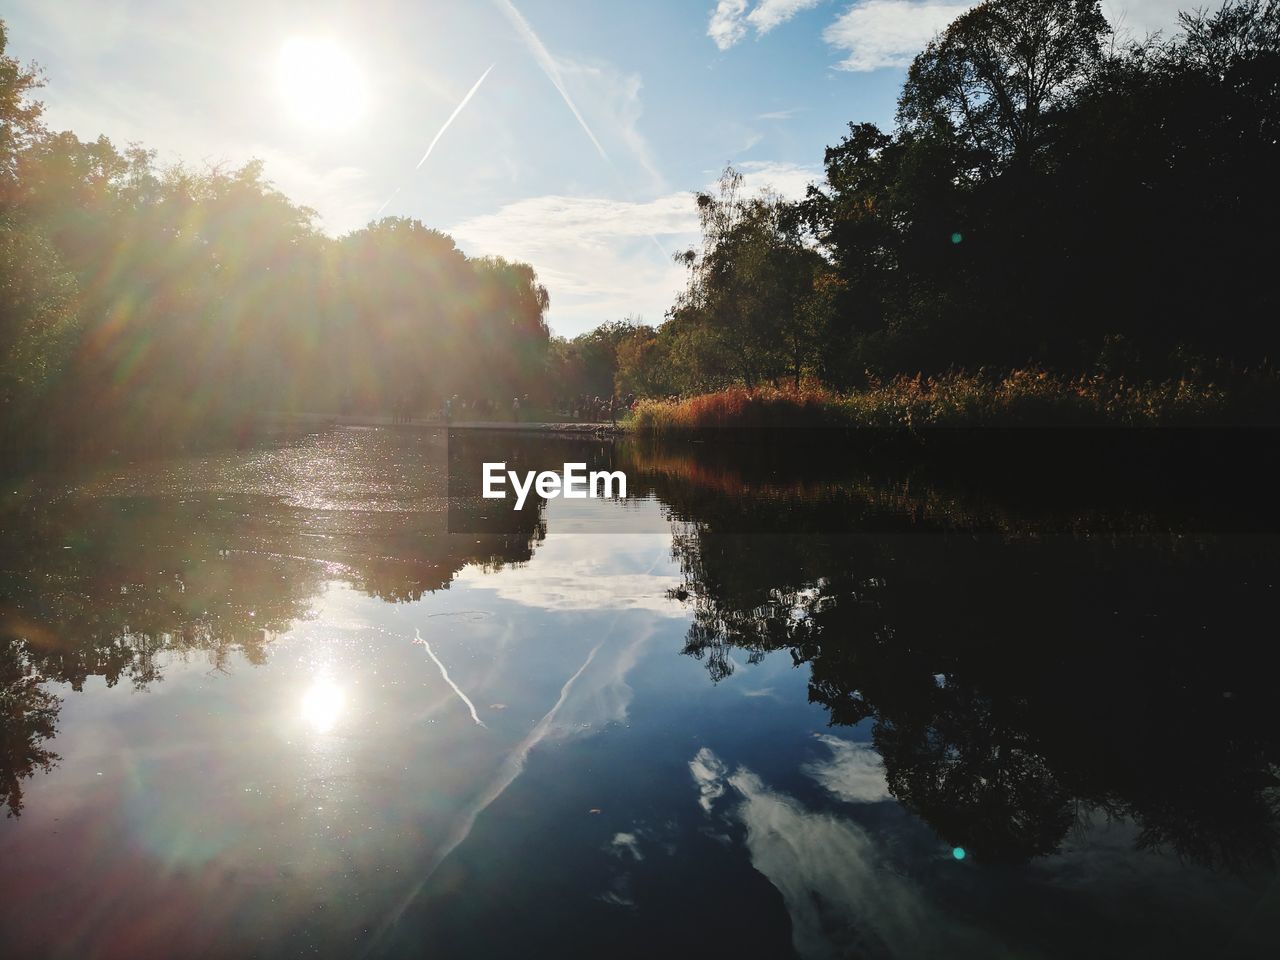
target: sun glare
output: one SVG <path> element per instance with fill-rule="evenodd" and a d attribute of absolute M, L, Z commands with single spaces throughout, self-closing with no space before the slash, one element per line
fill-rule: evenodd
<path fill-rule="evenodd" d="M 277 68 L 278 89 L 285 108 L 297 122 L 316 130 L 339 130 L 353 125 L 364 112 L 366 96 L 364 79 L 358 64 L 340 44 L 330 38 L 294 37 L 286 41 L 280 51 Z"/>
<path fill-rule="evenodd" d="M 345 704 L 345 699 L 342 689 L 328 679 L 322 677 L 316 679 L 304 695 L 301 706 L 302 719 L 317 733 L 326 733 L 332 730 L 342 715 Z"/>

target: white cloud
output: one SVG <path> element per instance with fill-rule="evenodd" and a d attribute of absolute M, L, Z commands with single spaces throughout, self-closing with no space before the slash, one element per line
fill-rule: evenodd
<path fill-rule="evenodd" d="M 790 20 L 799 13 L 816 6 L 824 0 L 761 0 L 746 18 L 756 30 L 759 36 Z"/>
<path fill-rule="evenodd" d="M 747 7 L 747 0 L 719 0 L 711 15 L 708 27 L 707 34 L 721 51 L 728 50 L 744 37 L 747 29 L 744 23 L 744 17 Z"/>
<path fill-rule="evenodd" d="M 261 146 L 242 152 L 243 161 L 255 156 L 263 160 L 265 177 L 281 192 L 295 202 L 318 211 L 320 227 L 332 235 L 338 235 L 364 226 L 369 221 L 369 207 L 372 199 L 366 170 L 353 166 L 317 167 L 277 148 Z"/>
<path fill-rule="evenodd" d="M 1177 33 L 1177 19 L 1179 11 L 1193 9 L 1196 5 L 1183 0 L 1103 0 L 1102 7 L 1107 19 L 1119 33 L 1141 40 L 1149 33 L 1162 32 L 1167 36 Z M 1215 9 L 1218 4 L 1206 4 L 1209 9 Z"/>
<path fill-rule="evenodd" d="M 957 17 L 976 4 L 970 0 L 864 0 L 851 6 L 823 31 L 823 40 L 847 56 L 835 66 L 840 70 L 862 72 L 888 67 L 906 67 L 936 34 L 943 30 Z M 1167 34 L 1176 30 L 1178 10 L 1186 5 L 1184 0 L 1104 0 L 1103 9 L 1110 23 L 1122 33 L 1139 39 L 1152 32 L 1163 31 Z"/>
<path fill-rule="evenodd" d="M 640 129 L 643 106 L 641 95 L 643 84 L 640 74 L 623 72 L 608 62 L 585 63 L 559 57 L 557 62 L 567 83 L 572 86 L 583 109 L 592 117 L 601 136 L 610 144 L 611 161 L 622 167 L 626 161 L 633 162 L 648 177 L 648 189 L 664 191 L 667 187 L 648 141 Z M 628 182 L 639 182 L 640 178 L 624 168 L 622 178 Z"/>
<path fill-rule="evenodd" d="M 688 247 L 698 236 L 697 212 L 690 192 L 674 192 L 641 202 L 605 198 L 552 195 L 526 198 L 501 207 L 497 211 L 459 221 L 447 229 L 469 256 L 500 255 L 532 264 L 552 295 L 551 322 L 557 333 L 575 335 L 608 320 L 638 314 L 650 323 L 659 323 L 686 281 L 686 271 L 671 260 L 670 253 Z M 744 189 L 751 194 L 767 186 L 790 199 L 803 198 L 808 182 L 821 177 L 820 169 L 791 163 L 748 161 L 737 165 L 744 176 Z"/>
<path fill-rule="evenodd" d="M 736 165 L 743 175 L 743 189 L 748 195 L 766 188 L 776 192 L 787 199 L 796 200 L 801 199 L 806 195 L 807 187 L 811 182 L 822 179 L 823 173 L 819 168 L 799 164 L 764 161 L 744 161 Z"/>
<path fill-rule="evenodd" d="M 552 295 L 551 321 L 557 332 L 572 336 L 611 319 L 639 313 L 650 323 L 658 323 L 684 282 L 685 272 L 666 254 L 688 245 L 698 232 L 697 213 L 689 193 L 672 193 L 643 203 L 598 197 L 545 196 L 528 198 L 503 206 L 493 213 L 470 218 L 452 226 L 449 231 L 469 255 L 501 255 L 532 264 Z"/>
<path fill-rule="evenodd" d="M 847 53 L 847 57 L 836 65 L 839 70 L 862 72 L 881 68 L 907 66 L 935 35 L 974 4 L 963 0 L 866 0 L 849 8 L 824 30 L 823 38 L 830 46 Z"/>
<path fill-rule="evenodd" d="M 802 770 L 833 796 L 848 802 L 876 802 L 890 798 L 883 760 L 870 744 L 853 742 L 829 735 L 822 735 L 816 738 L 833 752 L 830 760 L 806 764 Z"/>
<path fill-rule="evenodd" d="M 824 0 L 762 0 L 747 14 L 748 0 L 719 0 L 710 17 L 707 34 L 721 51 L 728 50 L 744 38 L 749 27 L 754 29 L 757 36 L 762 36 L 792 19 L 799 13 L 816 6 Z"/>

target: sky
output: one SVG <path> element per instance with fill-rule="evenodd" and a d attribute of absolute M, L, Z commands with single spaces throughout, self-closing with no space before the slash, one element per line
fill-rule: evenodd
<path fill-rule="evenodd" d="M 710 186 L 727 163 L 744 172 L 749 190 L 766 186 L 795 197 L 820 176 L 823 153 L 855 121 L 892 127 L 896 97 L 911 58 L 970 3 L 965 0 L 390 0 L 275 0 L 6 0 L 10 55 L 40 63 L 48 82 L 41 94 L 50 127 L 157 149 L 162 163 L 237 164 L 260 157 L 270 180 L 291 199 L 315 209 L 321 229 L 338 236 L 381 216 L 407 216 L 451 234 L 469 256 L 500 255 L 532 263 L 551 295 L 550 325 L 556 334 L 572 336 L 607 321 L 630 317 L 658 324 L 686 278 L 671 256 L 698 238 L 693 192 Z M 1108 18 L 1137 36 L 1174 26 L 1178 0 L 1106 0 Z"/>

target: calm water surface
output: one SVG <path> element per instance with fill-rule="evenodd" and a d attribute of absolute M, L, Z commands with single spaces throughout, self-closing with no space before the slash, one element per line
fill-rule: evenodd
<path fill-rule="evenodd" d="M 240 451 L 169 459 L 24 482 L 5 492 L 0 550 L 0 802 L 0 954 L 7 958 L 632 956 L 883 957 L 1275 956 L 1280 948 L 1280 887 L 1275 883 L 1280 737 L 1275 711 L 1278 537 L 1199 527 L 1157 510 L 974 496 L 841 460 L 770 456 L 766 450 L 477 440 L 486 457 L 553 464 L 580 458 L 628 470 L 629 500 L 543 504 L 540 513 L 450 532 L 444 438 L 439 433 L 343 430 Z"/>

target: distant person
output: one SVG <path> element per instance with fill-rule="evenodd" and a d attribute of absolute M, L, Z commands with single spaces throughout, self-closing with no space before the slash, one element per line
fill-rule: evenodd
<path fill-rule="evenodd" d="M 443 417 L 445 422 L 447 423 L 451 422 L 453 406 L 453 398 L 446 398 L 443 407 Z"/>
<path fill-rule="evenodd" d="M 519 396 L 513 398 L 512 403 L 512 414 L 513 420 L 519 422 L 521 418 L 521 402 Z"/>

